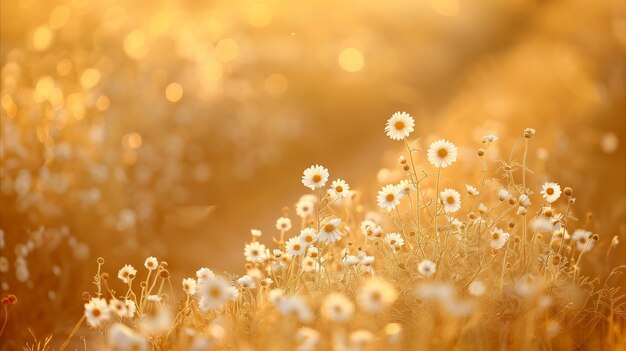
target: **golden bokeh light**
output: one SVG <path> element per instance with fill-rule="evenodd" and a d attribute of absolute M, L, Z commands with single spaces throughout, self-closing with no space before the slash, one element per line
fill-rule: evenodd
<path fill-rule="evenodd" d="M 70 7 L 63 5 L 57 7 L 51 12 L 49 20 L 49 24 L 51 29 L 55 30 L 59 29 L 66 25 L 70 17 Z"/>
<path fill-rule="evenodd" d="M 226 38 L 219 41 L 215 47 L 215 55 L 217 59 L 223 62 L 229 62 L 234 60 L 238 57 L 239 53 L 239 47 L 236 41 L 230 38 Z"/>
<path fill-rule="evenodd" d="M 288 87 L 288 82 L 285 76 L 278 74 L 270 74 L 265 80 L 264 85 L 265 89 L 270 95 L 275 96 L 280 96 L 284 94 Z"/>
<path fill-rule="evenodd" d="M 33 33 L 33 45 L 36 50 L 42 51 L 47 49 L 52 43 L 54 36 L 54 34 L 51 29 L 47 26 L 40 26 L 35 29 Z"/>
<path fill-rule="evenodd" d="M 363 53 L 359 50 L 355 48 L 345 48 L 340 52 L 338 60 L 341 67 L 345 70 L 349 72 L 358 72 L 363 68 L 364 64 L 364 58 Z"/>
<path fill-rule="evenodd" d="M 171 102 L 178 102 L 183 96 L 183 88 L 181 84 L 176 82 L 175 82 L 168 84 L 165 90 L 165 95 L 167 99 Z"/>
<path fill-rule="evenodd" d="M 248 10 L 248 14 L 247 15 L 248 21 L 252 26 L 260 28 L 269 25 L 272 20 L 273 16 L 273 12 L 271 7 L 266 4 L 262 3 L 252 5 Z"/>

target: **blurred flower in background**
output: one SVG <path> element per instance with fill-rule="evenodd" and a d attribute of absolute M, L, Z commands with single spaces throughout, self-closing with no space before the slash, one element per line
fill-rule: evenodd
<path fill-rule="evenodd" d="M 395 152 L 380 152 L 387 141 L 379 122 L 399 109 L 416 118 L 413 134 L 422 137 L 422 149 L 444 136 L 459 147 L 459 156 L 475 151 L 461 147 L 493 133 L 501 138 L 489 156 L 496 159 L 509 157 L 498 150 L 512 150 L 512 137 L 528 126 L 537 128 L 538 153 L 529 156 L 560 184 L 586 191 L 576 207 L 596 210 L 599 229 L 616 235 L 624 232 L 626 161 L 626 5 L 620 1 L 472 1 L 445 0 L 381 2 L 187 1 L 22 1 L 2 1 L 1 21 L 0 176 L 2 210 L 0 216 L 2 291 L 19 294 L 23 309 L 16 305 L 18 324 L 31 325 L 38 319 L 37 330 L 44 334 L 67 325 L 58 321 L 71 315 L 67 302 L 76 300 L 75 284 L 87 290 L 94 259 L 100 255 L 117 264 L 131 252 L 135 258 L 155 254 L 184 268 L 206 265 L 226 269 L 238 262 L 233 254 L 252 225 L 273 228 L 273 214 L 291 200 L 299 185 L 291 181 L 308 165 L 322 162 L 353 185 L 370 185 L 363 175 L 378 172 L 380 186 L 400 179 Z M 375 192 L 364 195 L 366 201 L 375 201 Z M 461 167 L 467 172 L 474 168 L 466 162 Z M 50 305 L 33 304 L 44 299 Z"/>

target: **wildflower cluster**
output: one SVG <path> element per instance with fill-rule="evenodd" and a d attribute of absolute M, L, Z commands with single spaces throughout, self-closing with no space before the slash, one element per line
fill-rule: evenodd
<path fill-rule="evenodd" d="M 144 279 L 132 265 L 124 265 L 117 274 L 124 289 L 115 291 L 99 271 L 95 279 L 98 293 L 85 304 L 85 319 L 113 349 L 187 349 L 198 350 L 239 348 L 303 350 L 328 349 L 340 350 L 437 348 L 451 349 L 460 343 L 469 349 L 499 349 L 511 342 L 523 349 L 553 346 L 560 348 L 584 341 L 578 335 L 597 336 L 583 327 L 590 314 L 600 313 L 611 285 L 592 282 L 582 274 L 581 263 L 586 255 L 591 255 L 600 238 L 590 230 L 590 223 L 577 223 L 572 208 L 575 201 L 573 190 L 550 181 L 533 187 L 526 162 L 502 161 L 491 178 L 484 171 L 481 178 L 461 189 L 454 186 L 459 181 L 444 174 L 458 162 L 458 147 L 444 139 L 432 142 L 424 156 L 407 140 L 416 123 L 408 113 L 395 113 L 388 121 L 385 131 L 392 140 L 403 140 L 407 149 L 399 164 L 406 176 L 397 183 L 384 184 L 376 196 L 378 210 L 366 211 L 359 194 L 344 179 L 332 179 L 329 170 L 318 164 L 303 171 L 302 184 L 313 192 L 302 195 L 295 205 L 295 218 L 286 208 L 266 241 L 261 230 L 252 228 L 249 242 L 244 245 L 245 271 L 242 275 L 217 274 L 208 268 L 200 268 L 193 277 L 184 278 L 181 284 L 171 284 L 167 264 L 151 257 L 145 260 Z M 485 155 L 498 137 L 486 136 L 477 156 L 487 170 Z M 535 131 L 529 128 L 520 137 L 527 149 Z M 618 244 L 617 237 L 608 244 L 608 250 Z"/>

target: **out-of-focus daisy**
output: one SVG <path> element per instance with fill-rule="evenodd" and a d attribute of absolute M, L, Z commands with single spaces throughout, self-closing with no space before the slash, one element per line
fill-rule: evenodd
<path fill-rule="evenodd" d="M 444 211 L 448 213 L 454 213 L 460 210 L 461 206 L 461 198 L 460 193 L 453 189 L 447 188 L 440 192 L 440 200 L 444 207 Z"/>
<path fill-rule="evenodd" d="M 530 138 L 534 136 L 536 132 L 537 131 L 533 128 L 526 128 L 524 132 L 524 135 L 526 138 Z"/>
<path fill-rule="evenodd" d="M 433 261 L 425 259 L 418 264 L 418 270 L 421 275 L 425 277 L 429 277 L 433 275 L 436 271 L 436 265 Z"/>
<path fill-rule="evenodd" d="M 335 218 L 330 220 L 324 224 L 318 234 L 318 239 L 319 241 L 327 244 L 331 244 L 341 239 L 341 233 L 339 230 L 339 226 L 342 220 Z"/>
<path fill-rule="evenodd" d="M 285 248 L 288 254 L 292 256 L 297 257 L 302 255 L 305 253 L 306 245 L 300 238 L 301 237 L 291 237 L 287 242 L 285 246 Z"/>
<path fill-rule="evenodd" d="M 432 143 L 429 148 L 427 152 L 427 156 L 429 161 L 433 166 L 443 168 L 448 167 L 456 161 L 458 153 L 458 148 L 453 144 L 446 140 L 442 139 Z"/>
<path fill-rule="evenodd" d="M 556 201 L 560 197 L 561 193 L 561 189 L 560 185 L 554 182 L 547 182 L 543 184 L 542 189 L 540 193 L 547 202 L 552 203 Z"/>
<path fill-rule="evenodd" d="M 198 291 L 200 298 L 199 307 L 204 312 L 220 308 L 225 302 L 235 299 L 238 295 L 238 291 L 225 279 L 219 276 L 213 278 L 201 281 L 198 287 Z"/>
<path fill-rule="evenodd" d="M 408 113 L 404 112 L 396 112 L 389 118 L 386 124 L 385 129 L 387 136 L 393 140 L 402 140 L 409 136 L 410 133 L 414 131 L 415 122 L 413 118 Z"/>
<path fill-rule="evenodd" d="M 329 173 L 327 169 L 320 165 L 314 165 L 305 170 L 303 174 L 302 181 L 303 185 L 313 190 L 323 187 L 329 179 Z"/>
<path fill-rule="evenodd" d="M 262 263 L 267 259 L 266 254 L 266 246 L 258 242 L 252 242 L 245 245 L 244 252 L 244 256 L 248 262 L 257 263 Z"/>
<path fill-rule="evenodd" d="M 110 319 L 110 310 L 107 303 L 105 299 L 95 297 L 90 299 L 90 301 L 84 305 L 85 309 L 85 316 L 89 324 L 94 327 L 99 327 L 101 323 L 109 319 Z"/>
<path fill-rule="evenodd" d="M 354 305 L 348 298 L 343 295 L 339 293 L 330 293 L 325 297 L 321 307 L 321 311 L 322 317 L 330 321 L 335 322 L 344 322 L 350 319 L 354 312 Z"/>
<path fill-rule="evenodd" d="M 482 281 L 478 280 L 474 280 L 469 284 L 468 289 L 469 294 L 473 296 L 481 296 L 486 291 L 486 287 L 484 283 Z"/>
<path fill-rule="evenodd" d="M 283 295 L 277 297 L 272 298 L 276 307 L 278 308 L 283 315 L 290 315 L 295 316 L 301 322 L 305 323 L 310 322 L 313 318 L 313 314 L 305 300 L 298 296 L 287 296 Z M 269 292 L 272 293 L 276 289 Z"/>
<path fill-rule="evenodd" d="M 390 233 L 386 235 L 384 239 L 391 248 L 397 251 L 398 250 L 404 245 L 404 241 L 400 234 L 396 233 Z"/>
<path fill-rule="evenodd" d="M 368 344 L 369 344 L 376 338 L 373 333 L 367 330 L 363 329 L 359 329 L 351 333 L 349 337 L 351 348 L 351 350 L 361 350 L 366 348 Z"/>
<path fill-rule="evenodd" d="M 199 282 L 203 280 L 209 279 L 215 277 L 215 275 L 213 271 L 208 268 L 204 267 L 196 271 L 196 276 Z"/>
<path fill-rule="evenodd" d="M 392 184 L 390 184 L 383 187 L 381 191 L 378 192 L 377 201 L 379 207 L 388 210 L 386 211 L 391 211 L 399 205 L 402 195 L 397 187 Z"/>
<path fill-rule="evenodd" d="M 495 228 L 491 231 L 491 235 L 490 246 L 495 249 L 501 249 L 506 243 L 510 235 L 499 228 Z"/>
<path fill-rule="evenodd" d="M 305 218 L 312 215 L 314 212 L 314 203 L 308 200 L 300 200 L 296 205 L 296 214 L 300 217 Z"/>
<path fill-rule="evenodd" d="M 393 284 L 392 284 L 386 280 L 378 278 L 372 278 L 363 284 L 358 295 L 358 302 L 362 308 L 370 313 L 376 313 L 380 312 L 385 308 L 392 304 L 396 299 L 398 295 L 397 291 Z"/>
<path fill-rule="evenodd" d="M 585 252 L 590 251 L 593 247 L 595 243 L 591 238 L 592 237 L 592 233 L 583 229 L 576 229 L 572 234 L 572 240 L 576 242 L 576 246 L 579 251 Z"/>
<path fill-rule="evenodd" d="M 366 255 L 360 258 L 360 264 L 366 267 L 371 267 L 373 264 L 375 260 L 375 258 L 374 256 L 370 256 Z"/>
<path fill-rule="evenodd" d="M 111 347 L 116 350 L 127 350 L 146 351 L 149 349 L 147 340 L 143 337 L 122 323 L 114 323 L 108 331 L 108 342 Z"/>
<path fill-rule="evenodd" d="M 290 230 L 292 226 L 291 220 L 289 218 L 285 217 L 281 217 L 277 219 L 276 224 L 276 229 L 285 232 Z"/>
<path fill-rule="evenodd" d="M 237 280 L 237 284 L 242 288 L 252 289 L 256 288 L 256 283 L 254 279 L 248 275 L 244 275 Z"/>
<path fill-rule="evenodd" d="M 363 221 L 362 221 L 360 226 L 362 234 L 367 238 L 379 237 L 382 233 L 382 229 L 379 225 L 374 222 L 370 220 L 365 220 Z"/>
<path fill-rule="evenodd" d="M 336 195 L 344 198 L 348 196 L 350 188 L 348 184 L 343 180 L 339 179 L 336 180 L 331 183 L 331 189 Z"/>
<path fill-rule="evenodd" d="M 262 236 L 262 231 L 258 229 L 251 229 L 250 232 L 253 237 L 257 237 L 257 238 L 261 236 Z"/>
<path fill-rule="evenodd" d="M 313 258 L 317 258 L 319 256 L 320 252 L 321 251 L 317 248 L 312 246 L 308 248 L 307 255 L 308 256 Z"/>
<path fill-rule="evenodd" d="M 259 280 L 259 285 L 262 287 L 269 287 L 273 284 L 273 280 L 270 278 L 266 278 Z"/>
<path fill-rule="evenodd" d="M 197 291 L 197 282 L 195 279 L 191 278 L 187 278 L 183 279 L 182 284 L 183 289 L 187 295 L 192 296 L 190 295 L 195 295 Z"/>
<path fill-rule="evenodd" d="M 318 240 L 318 233 L 312 228 L 307 227 L 302 230 L 301 231 L 299 236 L 300 240 L 307 246 L 310 245 L 314 243 Z"/>
<path fill-rule="evenodd" d="M 319 333 L 315 330 L 311 328 L 307 327 L 301 327 L 296 334 L 296 340 L 299 344 L 297 351 L 313 351 L 318 343 L 320 338 Z"/>
<path fill-rule="evenodd" d="M 127 316 L 128 314 L 128 308 L 125 302 L 121 300 L 115 298 L 111 298 L 109 302 L 109 309 L 115 313 L 118 316 L 122 318 Z"/>
<path fill-rule="evenodd" d="M 148 270 L 152 271 L 157 269 L 158 267 L 158 262 L 157 258 L 150 256 L 152 257 L 149 257 L 145 260 L 144 265 Z"/>
<path fill-rule="evenodd" d="M 400 181 L 400 182 L 397 186 L 398 190 L 401 195 L 408 195 L 412 193 L 416 189 L 412 181 L 404 179 Z"/>
<path fill-rule="evenodd" d="M 468 184 L 464 185 L 466 186 L 467 193 L 470 195 L 475 196 L 479 194 L 478 190 L 473 186 Z"/>
<path fill-rule="evenodd" d="M 127 284 L 135 277 L 137 272 L 135 268 L 133 266 L 126 264 L 128 265 L 123 266 L 123 268 L 118 271 L 118 278 L 123 282 Z"/>
<path fill-rule="evenodd" d="M 526 297 L 533 295 L 539 291 L 541 287 L 541 283 L 535 275 L 531 273 L 527 273 L 522 276 L 516 281 L 514 289 L 519 296 Z"/>

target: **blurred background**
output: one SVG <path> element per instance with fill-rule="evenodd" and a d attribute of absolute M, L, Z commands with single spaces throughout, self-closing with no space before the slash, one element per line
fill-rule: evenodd
<path fill-rule="evenodd" d="M 105 257 L 105 269 L 114 274 L 124 262 L 139 267 L 150 254 L 169 262 L 176 278 L 191 275 L 201 266 L 238 272 L 242 263 L 242 247 L 251 227 L 271 231 L 284 206 L 292 206 L 305 191 L 300 182 L 302 169 L 319 162 L 363 193 L 363 202 L 369 205 L 384 175 L 398 170 L 396 160 L 403 147 L 384 136 L 384 122 L 395 110 L 407 111 L 417 119 L 415 135 L 425 143 L 442 136 L 461 146 L 461 152 L 471 160 L 483 135 L 492 133 L 501 137 L 492 157 L 505 159 L 526 126 L 538 129 L 528 161 L 539 176 L 534 187 L 549 179 L 575 188 L 579 218 L 594 212 L 593 230 L 605 241 L 626 231 L 626 2 L 617 0 L 579 1 L 488 0 L 316 1 L 183 1 L 1 0 L 0 186 L 1 290 L 19 296 L 5 333 L 20 341 L 29 326 L 40 336 L 68 333 L 80 314 L 82 291 L 90 290 L 97 256 Z M 469 161 L 457 170 L 475 176 L 477 170 Z"/>

